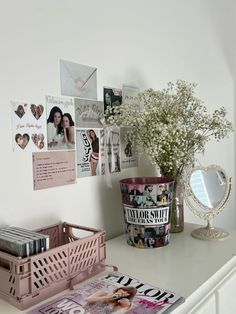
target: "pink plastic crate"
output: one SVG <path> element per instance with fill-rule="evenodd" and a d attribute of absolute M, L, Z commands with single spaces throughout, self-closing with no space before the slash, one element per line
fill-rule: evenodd
<path fill-rule="evenodd" d="M 50 248 L 48 251 L 25 258 L 19 258 L 0 251 L 0 297 L 6 300 L 13 305 L 22 310 L 27 308 L 65 289 L 73 287 L 73 285 L 105 269 L 106 250 L 105 243 L 105 233 L 104 231 L 71 224 L 65 222 L 35 230 L 36 231 L 50 236 Z M 85 232 L 91 234 L 81 238 L 76 237 L 73 233 L 73 228 L 77 232 Z"/>

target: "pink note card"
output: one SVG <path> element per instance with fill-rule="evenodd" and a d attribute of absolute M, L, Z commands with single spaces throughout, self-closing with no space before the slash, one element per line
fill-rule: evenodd
<path fill-rule="evenodd" d="M 34 190 L 44 189 L 58 186 L 72 184 L 76 182 L 75 152 L 76 151 L 55 151 L 53 152 L 45 152 L 33 153 L 32 158 L 33 156 L 33 180 Z"/>

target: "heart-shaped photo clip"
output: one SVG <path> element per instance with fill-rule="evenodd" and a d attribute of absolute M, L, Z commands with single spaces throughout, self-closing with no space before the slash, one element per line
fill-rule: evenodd
<path fill-rule="evenodd" d="M 38 120 L 42 115 L 44 111 L 44 109 L 43 105 L 38 105 L 38 106 L 34 104 L 31 104 L 30 108 L 32 113 L 36 120 Z"/>
<path fill-rule="evenodd" d="M 35 133 L 33 134 L 32 134 L 31 138 L 33 142 L 39 149 L 43 149 L 45 145 L 44 140 L 44 135 L 41 133 L 37 134 Z"/>
<path fill-rule="evenodd" d="M 25 149 L 25 147 L 26 147 L 28 143 L 30 138 L 28 134 L 26 133 L 22 135 L 22 134 L 19 133 L 15 135 L 15 140 L 18 145 L 21 149 Z"/>

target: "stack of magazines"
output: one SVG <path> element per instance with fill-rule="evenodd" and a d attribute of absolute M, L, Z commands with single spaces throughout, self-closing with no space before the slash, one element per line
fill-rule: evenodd
<path fill-rule="evenodd" d="M 45 235 L 25 229 L 17 227 L 5 227 L 0 229 L 0 251 L 6 252 L 15 256 L 24 258 L 29 256 L 43 252 L 49 249 L 49 236 Z"/>
<path fill-rule="evenodd" d="M 143 282 L 128 275 L 117 272 L 110 272 L 95 279 L 83 284 L 77 289 L 70 293 L 61 296 L 42 305 L 35 309 L 29 311 L 28 314 L 53 314 L 51 313 L 66 314 L 78 313 L 85 314 L 107 314 L 114 313 L 119 314 L 123 313 L 138 314 L 153 314 L 170 313 L 179 305 L 184 302 L 184 298 L 168 290 L 150 285 Z"/>

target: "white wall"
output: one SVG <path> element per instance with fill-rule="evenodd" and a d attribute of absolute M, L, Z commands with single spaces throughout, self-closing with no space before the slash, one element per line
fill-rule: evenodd
<path fill-rule="evenodd" d="M 59 59 L 63 59 L 98 67 L 98 98 L 102 98 L 102 85 L 121 87 L 122 83 L 133 83 L 139 85 L 142 89 L 150 87 L 161 88 L 170 80 L 182 79 L 198 83 L 197 93 L 205 102 L 210 110 L 214 109 L 216 104 L 222 104 L 228 109 L 230 121 L 234 120 L 235 71 L 231 70 L 233 58 L 230 53 L 235 51 L 236 46 L 233 31 L 234 17 L 232 13 L 236 6 L 233 1 L 153 0 L 146 1 L 142 0 L 102 0 L 98 1 L 86 0 L 45 0 L 37 1 L 23 0 L 19 1 L 8 0 L 1 3 L 0 22 L 1 54 L 0 63 L 0 81 L 1 85 L 0 104 L 2 121 L 0 125 L 1 141 L 1 180 L 0 187 L 1 203 L 0 224 L 13 224 L 33 228 L 63 220 L 106 229 L 110 238 L 123 231 L 121 204 L 119 190 L 119 179 L 128 176 L 152 174 L 153 170 L 147 162 L 143 163 L 139 169 L 132 169 L 113 176 L 113 189 L 107 188 L 103 177 L 79 179 L 76 185 L 58 187 L 40 191 L 32 191 L 32 154 L 12 153 L 11 131 L 10 100 L 17 99 L 43 103 L 45 94 L 60 95 Z M 201 161 L 205 163 L 216 163 L 225 168 L 230 175 L 234 177 L 234 135 L 220 143 L 211 143 Z M 226 227 L 235 227 L 234 192 L 227 208 L 217 219 L 217 224 Z M 186 209 L 186 220 L 191 221 L 197 219 Z"/>

